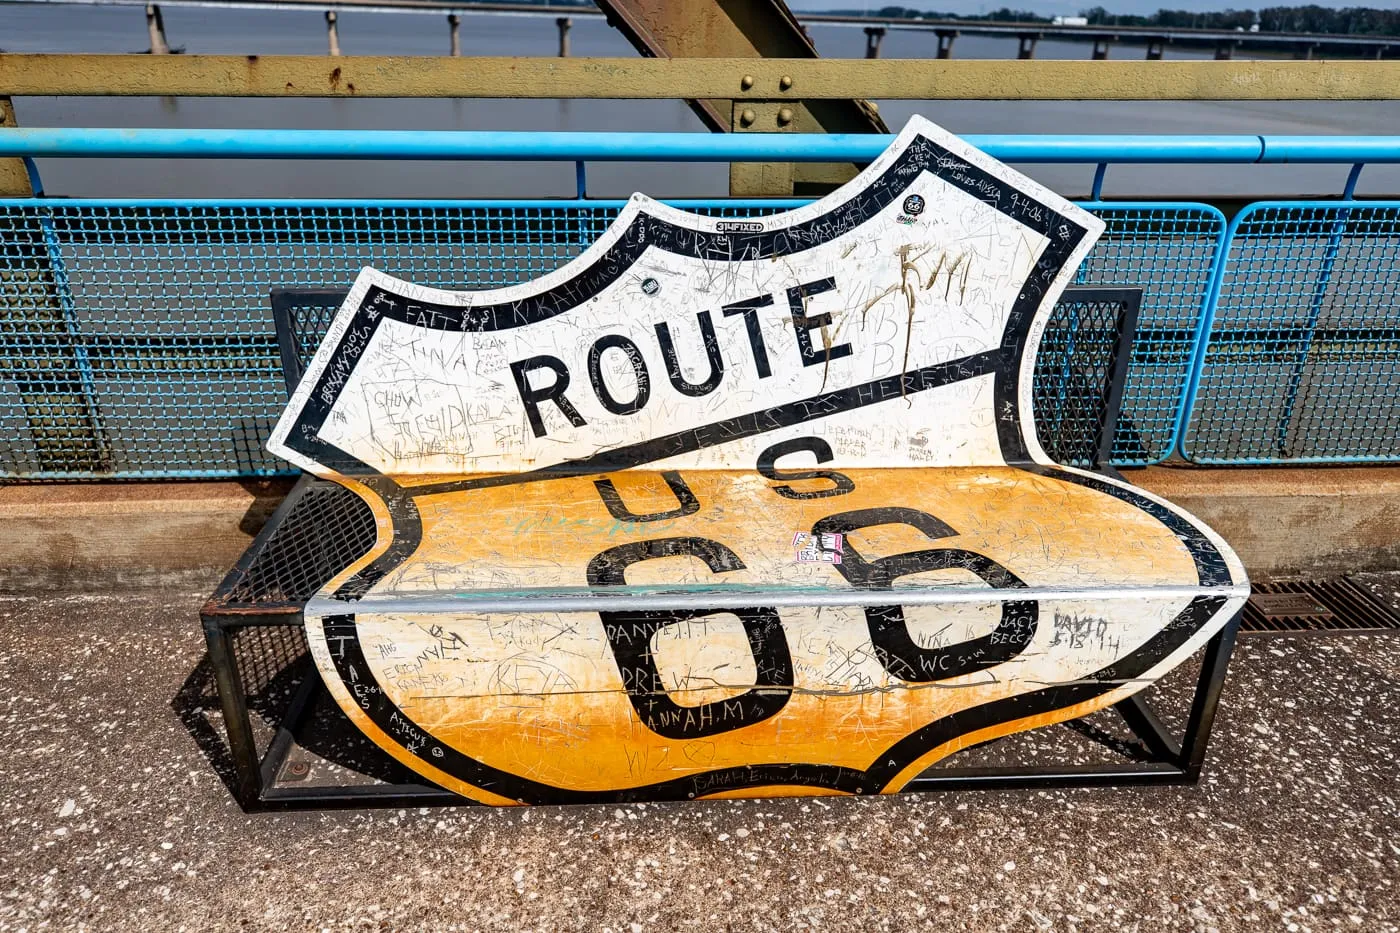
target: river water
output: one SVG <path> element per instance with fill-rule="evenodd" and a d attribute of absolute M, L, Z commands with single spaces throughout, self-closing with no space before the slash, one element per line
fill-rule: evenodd
<path fill-rule="evenodd" d="M 27 98 L 16 101 L 18 120 L 26 126 L 240 127 L 355 129 L 628 130 L 704 132 L 700 122 L 681 101 L 350 100 L 86 99 Z M 561 197 L 574 192 L 573 166 L 542 163 L 345 162 L 198 160 L 45 160 L 39 164 L 48 193 L 68 196 L 279 197 Z M 882 115 L 893 128 L 917 111 L 958 133 L 1400 134 L 1400 102 L 1082 102 L 880 101 Z M 1340 191 L 1347 166 L 1114 166 L 1108 173 L 1105 193 L 1114 197 L 1324 195 Z M 327 49 L 321 12 L 168 7 L 163 10 L 169 42 L 191 54 L 321 54 Z M 0 2 L 0 49 L 15 52 L 139 52 L 148 46 L 141 7 L 50 6 Z M 589 195 L 621 198 L 638 189 L 660 197 L 717 197 L 727 191 L 727 168 L 721 165 L 592 163 L 588 167 Z M 345 12 L 338 19 L 344 54 L 446 54 L 449 29 L 442 15 Z M 554 55 L 558 36 L 551 16 L 474 14 L 463 17 L 461 35 L 464 55 Z M 631 45 L 598 16 L 576 16 L 571 36 L 575 56 L 633 56 Z M 826 57 L 862 57 L 866 38 L 860 28 L 822 25 L 811 27 L 812 38 Z M 1031 165 L 1023 170 L 1063 193 L 1082 196 L 1089 188 L 1093 166 Z M 915 31 L 889 31 L 880 52 L 889 59 L 933 56 L 933 36 Z M 1015 40 L 963 35 L 953 46 L 957 58 L 1006 58 L 1015 55 Z M 1400 191 L 1400 168 L 1372 166 L 1362 176 L 1363 195 Z M 1089 44 L 1041 41 L 1037 58 L 1087 59 Z M 1110 51 L 1113 58 L 1140 58 L 1142 47 L 1118 46 Z M 1168 58 L 1207 57 L 1210 52 L 1168 50 Z"/>

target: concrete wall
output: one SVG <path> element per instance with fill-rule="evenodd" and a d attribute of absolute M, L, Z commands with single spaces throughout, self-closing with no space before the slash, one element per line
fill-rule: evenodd
<path fill-rule="evenodd" d="M 0 522 L 7 531 L 0 545 L 0 591 L 68 590 L 155 585 L 186 585 L 200 589 L 212 588 L 240 555 L 291 486 L 290 481 L 263 482 L 113 483 L 70 485 L 19 485 L 0 488 Z"/>
<path fill-rule="evenodd" d="M 1222 534 L 1237 551 L 1253 577 L 1322 576 L 1356 571 L 1400 569 L 1400 467 L 1300 467 L 1213 469 L 1155 467 L 1124 472 L 1129 480 L 1186 508 Z"/>

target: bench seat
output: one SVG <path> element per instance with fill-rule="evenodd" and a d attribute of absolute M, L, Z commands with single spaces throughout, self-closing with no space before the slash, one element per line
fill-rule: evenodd
<path fill-rule="evenodd" d="M 306 608 L 308 631 L 318 662 L 341 672 L 329 686 L 360 727 L 436 783 L 491 802 L 556 802 L 672 796 L 890 791 L 960 747 L 1024 728 L 1077 717 L 1120 701 L 1200 647 L 1221 607 L 1247 597 L 1242 570 L 1212 532 L 1165 503 L 1114 479 L 1066 467 L 999 467 L 870 469 L 628 471 L 416 496 L 417 542 L 391 536 L 326 589 L 358 594 L 356 579 L 373 582 L 354 600 L 316 598 Z M 413 553 L 382 577 L 373 572 L 395 542 Z"/>

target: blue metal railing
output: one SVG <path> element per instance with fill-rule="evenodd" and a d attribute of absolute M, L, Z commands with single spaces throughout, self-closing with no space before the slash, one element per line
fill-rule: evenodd
<path fill-rule="evenodd" d="M 292 130 L 200 129 L 18 128 L 0 131 L 0 156 L 378 159 L 442 159 L 560 161 L 870 161 L 880 154 L 895 138 L 884 134 L 694 133 Z M 1400 163 L 1400 140 L 1392 136 L 1201 135 L 1076 135 L 967 135 L 966 140 L 1002 161 L 1041 163 L 1192 163 L 1197 164 Z"/>
<path fill-rule="evenodd" d="M 262 440 L 283 399 L 266 295 L 271 286 L 344 287 L 364 263 L 428 284 L 459 288 L 494 287 L 539 276 L 565 262 L 602 232 L 622 201 L 480 200 L 56 199 L 0 198 L 0 478 L 48 478 L 268 475 L 286 469 L 262 452 Z M 1109 228 L 1079 274 L 1079 283 L 1141 285 L 1146 292 L 1113 456 L 1120 465 L 1155 463 L 1175 454 L 1208 463 L 1400 460 L 1400 202 L 1353 200 L 1356 177 L 1367 162 L 1400 162 L 1400 137 L 1165 136 L 981 136 L 969 140 L 1008 162 L 1096 163 L 1093 209 Z M 527 159 L 577 162 L 581 196 L 584 161 L 869 160 L 893 137 L 844 135 L 12 129 L 0 131 L 0 157 L 70 157 Z M 1298 162 L 1350 164 L 1344 201 L 1269 201 L 1247 206 L 1230 224 L 1217 208 L 1202 203 L 1102 201 L 1099 195 L 1109 163 L 1253 164 Z M 804 199 L 672 201 L 688 209 L 737 215 L 793 207 Z"/>
<path fill-rule="evenodd" d="M 1198 463 L 1221 464 L 1400 462 L 1400 200 L 1334 200 L 1260 201 L 1244 207 L 1231 222 L 1227 247 L 1215 276 L 1178 431 L 1182 455 Z"/>

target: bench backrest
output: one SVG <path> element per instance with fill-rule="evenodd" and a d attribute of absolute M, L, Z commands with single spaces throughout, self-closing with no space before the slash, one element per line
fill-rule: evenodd
<path fill-rule="evenodd" d="M 271 451 L 326 475 L 408 477 L 473 476 L 472 484 L 525 482 L 563 472 L 598 473 L 664 463 L 665 468 L 746 468 L 798 447 L 837 467 L 970 466 L 1054 462 L 1038 438 L 1031 414 L 1037 353 L 1057 300 L 1104 227 L 1100 219 L 917 116 L 884 153 L 838 191 L 796 210 L 741 221 L 701 216 L 635 194 L 604 233 L 577 258 L 540 278 L 502 289 L 444 292 L 365 268 L 351 289 L 268 444 Z"/>
<path fill-rule="evenodd" d="M 1036 360 L 1033 389 L 1033 417 L 1042 446 L 1057 463 L 1092 467 L 1108 463 L 1119 416 L 1142 295 L 1141 288 L 1086 286 L 1075 286 L 1065 289 L 1043 333 Z M 348 294 L 348 289 L 278 287 L 271 290 L 270 301 L 288 396 L 295 390 L 320 345 L 333 318 Z"/>

